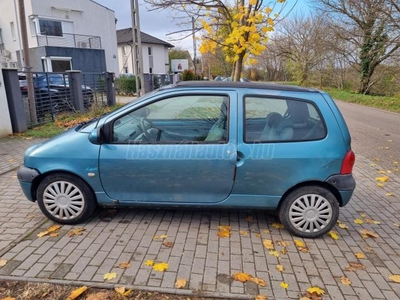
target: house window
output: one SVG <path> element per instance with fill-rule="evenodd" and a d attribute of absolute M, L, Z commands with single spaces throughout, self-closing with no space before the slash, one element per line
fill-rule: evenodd
<path fill-rule="evenodd" d="M 148 55 L 151 56 L 152 54 L 152 48 L 150 47 L 148 47 Z"/>
<path fill-rule="evenodd" d="M 124 72 L 123 73 L 127 74 L 128 72 L 128 67 L 125 67 L 123 68 Z"/>
<path fill-rule="evenodd" d="M 62 24 L 60 21 L 48 20 L 40 19 L 39 22 L 40 30 L 40 34 L 44 35 L 55 36 L 63 36 L 62 28 Z"/>
<path fill-rule="evenodd" d="M 14 22 L 10 22 L 10 26 L 12 38 L 14 40 L 16 40 L 16 34 L 15 29 Z"/>
<path fill-rule="evenodd" d="M 123 55 L 126 56 L 128 55 L 128 47 L 127 46 L 123 46 L 122 49 Z"/>

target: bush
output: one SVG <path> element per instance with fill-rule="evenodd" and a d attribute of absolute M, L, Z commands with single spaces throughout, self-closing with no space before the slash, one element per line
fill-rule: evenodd
<path fill-rule="evenodd" d="M 130 76 L 122 75 L 120 77 L 116 79 L 115 84 L 116 90 L 118 94 L 125 95 L 132 95 L 136 93 L 136 79 L 134 76 Z"/>
<path fill-rule="evenodd" d="M 188 81 L 195 80 L 196 77 L 193 71 L 189 70 L 184 70 L 182 74 L 182 81 Z"/>

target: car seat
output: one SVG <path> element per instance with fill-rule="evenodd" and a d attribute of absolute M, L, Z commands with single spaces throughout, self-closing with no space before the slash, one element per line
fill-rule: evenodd
<path fill-rule="evenodd" d="M 263 141 L 271 141 L 290 140 L 293 138 L 294 132 L 293 127 L 293 123 L 289 120 L 283 117 L 278 112 L 272 112 L 267 115 L 266 120 L 266 124 L 261 135 L 260 140 Z"/>

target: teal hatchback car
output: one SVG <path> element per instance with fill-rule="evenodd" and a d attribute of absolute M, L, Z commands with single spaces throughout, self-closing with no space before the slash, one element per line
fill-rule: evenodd
<path fill-rule="evenodd" d="M 351 138 L 344 120 L 336 105 L 328 94 L 314 89 L 265 83 L 219 82 L 208 81 L 204 82 L 181 82 L 171 86 L 164 87 L 97 119 L 81 124 L 43 143 L 29 148 L 26 152 L 23 165 L 18 171 L 18 178 L 25 194 L 30 201 L 37 201 L 42 212 L 53 221 L 64 224 L 74 224 L 87 220 L 93 213 L 97 205 L 104 207 L 167 207 L 249 209 L 273 210 L 278 212 L 280 220 L 290 232 L 297 236 L 314 238 L 327 233 L 337 222 L 340 208 L 348 203 L 356 186 L 352 173 L 355 156 L 351 149 Z"/>

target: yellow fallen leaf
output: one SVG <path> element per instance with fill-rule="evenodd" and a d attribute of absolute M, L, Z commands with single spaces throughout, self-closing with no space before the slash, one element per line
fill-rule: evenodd
<path fill-rule="evenodd" d="M 284 225 L 280 223 L 275 222 L 272 224 L 272 228 L 273 227 L 277 229 L 283 229 L 284 227 Z"/>
<path fill-rule="evenodd" d="M 128 290 L 124 292 L 123 296 L 128 297 L 129 297 L 132 292 L 132 290 Z"/>
<path fill-rule="evenodd" d="M 79 288 L 78 288 L 71 292 L 67 298 L 67 300 L 72 300 L 76 299 L 83 293 L 88 289 L 87 286 L 83 286 Z"/>
<path fill-rule="evenodd" d="M 283 272 L 284 270 L 284 266 L 279 264 L 276 266 L 276 270 L 280 271 L 278 272 Z"/>
<path fill-rule="evenodd" d="M 289 284 L 285 282 L 281 282 L 280 285 L 282 288 L 287 289 L 289 285 Z"/>
<path fill-rule="evenodd" d="M 366 213 L 362 213 L 359 215 L 363 218 L 365 218 L 367 216 Z"/>
<path fill-rule="evenodd" d="M 400 224 L 396 223 L 393 223 L 394 226 L 398 228 L 400 228 Z"/>
<path fill-rule="evenodd" d="M 51 237 L 58 237 L 59 235 L 59 233 L 57 232 L 53 232 L 48 235 Z"/>
<path fill-rule="evenodd" d="M 389 279 L 397 283 L 400 283 L 400 275 L 391 275 L 390 274 Z"/>
<path fill-rule="evenodd" d="M 297 247 L 305 247 L 305 243 L 299 240 L 294 240 L 294 244 L 295 243 Z"/>
<path fill-rule="evenodd" d="M 119 264 L 119 268 L 124 269 L 130 268 L 130 266 L 131 266 L 129 262 L 122 262 Z"/>
<path fill-rule="evenodd" d="M 152 260 L 147 260 L 145 263 L 146 266 L 153 266 L 154 265 L 154 261 Z"/>
<path fill-rule="evenodd" d="M 287 250 L 288 249 L 284 248 L 281 250 L 280 251 L 281 254 L 286 255 L 287 254 Z"/>
<path fill-rule="evenodd" d="M 252 278 L 252 276 L 246 273 L 234 273 L 232 276 L 234 280 L 239 281 L 243 283 L 251 280 Z"/>
<path fill-rule="evenodd" d="M 179 279 L 175 282 L 175 288 L 179 288 L 177 289 L 183 288 L 185 287 L 187 282 L 186 279 L 181 279 L 183 278 Z"/>
<path fill-rule="evenodd" d="M 114 289 L 118 294 L 123 295 L 124 295 L 126 289 L 125 286 L 121 286 L 119 287 L 115 287 Z"/>
<path fill-rule="evenodd" d="M 384 186 L 384 184 L 382 183 L 377 183 L 377 186 L 383 188 Z"/>
<path fill-rule="evenodd" d="M 259 286 L 265 287 L 267 284 L 264 279 L 255 277 L 253 277 L 249 280 L 251 281 L 258 285 Z"/>
<path fill-rule="evenodd" d="M 381 222 L 370 219 L 365 219 L 365 222 L 368 224 L 373 224 L 380 225 L 381 223 Z"/>
<path fill-rule="evenodd" d="M 337 240 L 339 237 L 338 232 L 337 232 L 333 230 L 332 230 L 327 233 L 332 239 Z"/>
<path fill-rule="evenodd" d="M 269 254 L 273 256 L 278 257 L 280 256 L 279 252 L 275 250 L 271 250 L 273 251 L 269 251 Z"/>
<path fill-rule="evenodd" d="M 268 300 L 267 296 L 265 295 L 260 295 L 262 294 L 258 295 L 255 297 L 255 300 Z"/>
<path fill-rule="evenodd" d="M 341 280 L 342 284 L 347 285 L 351 285 L 351 283 L 350 279 L 344 276 L 340 278 L 342 279 Z"/>
<path fill-rule="evenodd" d="M 231 231 L 231 226 L 223 225 L 218 226 L 218 229 L 221 230 L 227 231 Z"/>
<path fill-rule="evenodd" d="M 164 240 L 162 244 L 167 247 L 170 248 L 171 248 L 175 245 L 174 244 L 173 242 L 169 242 Z"/>
<path fill-rule="evenodd" d="M 354 253 L 357 258 L 360 259 L 364 259 L 365 257 L 365 255 L 361 252 L 358 252 Z"/>
<path fill-rule="evenodd" d="M 231 233 L 230 231 L 221 230 L 217 232 L 217 236 L 221 238 L 226 238 L 230 237 Z"/>
<path fill-rule="evenodd" d="M 245 221 L 249 222 L 253 221 L 253 217 L 250 215 L 246 217 L 245 220 Z"/>
<path fill-rule="evenodd" d="M 312 294 L 314 293 L 318 295 L 324 295 L 325 293 L 325 291 L 317 286 L 313 286 L 309 288 L 308 287 L 307 292 L 308 292 Z"/>
<path fill-rule="evenodd" d="M 288 247 L 290 244 L 290 242 L 286 241 L 278 241 L 278 245 L 282 247 Z"/>
<path fill-rule="evenodd" d="M 265 229 L 262 231 L 266 234 L 270 234 L 270 231 Z"/>
<path fill-rule="evenodd" d="M 381 161 L 380 160 L 379 158 L 374 158 L 373 160 L 377 162 Z"/>
<path fill-rule="evenodd" d="M 85 229 L 81 227 L 76 227 L 78 228 L 75 228 L 69 231 L 68 234 L 69 237 L 72 237 L 76 235 L 77 236 L 79 236 L 83 234 L 83 231 L 85 231 Z"/>
<path fill-rule="evenodd" d="M 153 237 L 153 240 L 163 239 L 167 238 L 167 235 L 163 234 L 164 235 L 157 236 L 157 235 Z"/>
<path fill-rule="evenodd" d="M 341 221 L 337 221 L 338 225 L 341 229 L 348 229 L 349 228 L 346 224 Z"/>
<path fill-rule="evenodd" d="M 241 230 L 240 229 L 239 234 L 243 236 L 246 236 L 250 233 L 249 232 L 245 230 Z"/>
<path fill-rule="evenodd" d="M 0 299 L 2 300 L 18 300 L 16 298 L 12 297 L 7 297 L 5 298 Z"/>
<path fill-rule="evenodd" d="M 1 260 L 0 261 L 0 267 L 2 267 L 6 265 L 8 261 L 4 259 L 3 259 Z"/>
<path fill-rule="evenodd" d="M 396 165 L 400 164 L 396 161 L 393 161 L 392 164 Z"/>
<path fill-rule="evenodd" d="M 62 227 L 59 225 L 54 225 L 50 227 L 46 230 L 49 232 L 53 232 L 58 230 Z"/>
<path fill-rule="evenodd" d="M 378 234 L 372 231 L 365 229 L 361 229 L 360 232 L 363 236 L 368 237 L 378 238 L 379 236 Z"/>
<path fill-rule="evenodd" d="M 350 267 L 360 270 L 365 270 L 366 268 L 365 266 L 360 263 L 356 262 L 351 262 L 349 263 Z"/>
<path fill-rule="evenodd" d="M 386 174 L 386 171 L 382 170 L 377 172 L 379 173 L 377 174 Z"/>
<path fill-rule="evenodd" d="M 354 224 L 355 223 L 360 225 L 364 223 L 363 220 L 357 218 L 357 219 L 354 220 Z"/>
<path fill-rule="evenodd" d="M 260 233 L 255 233 L 255 235 L 257 238 L 261 238 L 262 237 Z"/>
<path fill-rule="evenodd" d="M 386 182 L 390 179 L 389 178 L 388 176 L 384 176 L 380 177 L 377 177 L 376 180 L 380 182 Z"/>
<path fill-rule="evenodd" d="M 389 196 L 393 196 L 391 197 L 395 196 L 393 193 L 388 192 L 384 195 Z"/>
<path fill-rule="evenodd" d="M 371 163 L 370 166 L 372 167 L 376 167 L 377 165 L 378 164 Z"/>
<path fill-rule="evenodd" d="M 163 272 L 167 270 L 168 270 L 169 266 L 168 263 L 162 262 L 161 263 L 157 263 L 153 265 L 153 270 Z"/>
<path fill-rule="evenodd" d="M 111 280 L 116 278 L 117 277 L 117 273 L 108 273 L 104 274 L 103 278 L 106 280 Z"/>
<path fill-rule="evenodd" d="M 263 242 L 264 247 L 269 250 L 273 250 L 274 248 L 274 246 L 272 240 L 265 239 Z"/>

